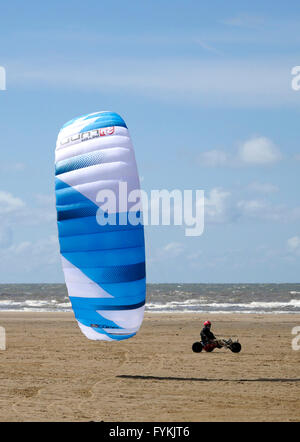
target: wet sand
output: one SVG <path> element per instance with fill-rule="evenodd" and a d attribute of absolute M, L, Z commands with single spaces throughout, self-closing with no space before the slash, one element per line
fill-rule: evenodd
<path fill-rule="evenodd" d="M 7 336 L 7 349 L 0 352 L 0 421 L 161 421 L 185 422 L 200 421 L 300 421 L 300 351 L 291 350 L 292 328 L 300 325 L 300 315 L 256 315 L 146 314 L 142 328 L 136 337 L 127 341 L 110 343 L 89 341 L 81 334 L 71 313 L 60 313 L 0 312 L 0 326 L 5 327 Z M 208 353 L 193 354 L 190 347 L 198 338 L 201 325 L 206 318 L 213 322 L 213 331 L 219 337 L 239 337 L 242 347 L 240 355 L 223 349 Z"/>

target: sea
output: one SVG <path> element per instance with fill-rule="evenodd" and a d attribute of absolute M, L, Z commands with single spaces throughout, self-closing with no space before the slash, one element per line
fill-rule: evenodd
<path fill-rule="evenodd" d="M 146 311 L 153 313 L 217 313 L 221 314 L 238 313 L 253 313 L 258 314 L 273 313 L 277 314 L 282 313 L 291 314 L 300 313 L 300 284 L 147 284 Z M 0 284 L 0 311 L 59 312 L 67 312 L 72 310 L 65 284 Z"/>

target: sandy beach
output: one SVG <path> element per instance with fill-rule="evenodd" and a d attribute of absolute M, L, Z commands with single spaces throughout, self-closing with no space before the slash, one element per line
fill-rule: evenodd
<path fill-rule="evenodd" d="M 174 421 L 178 422 L 207 421 L 300 421 L 300 351 L 291 350 L 291 328 L 300 324 L 300 315 L 259 315 L 237 314 L 224 315 L 178 314 L 146 314 L 142 328 L 135 338 L 119 343 L 96 342 L 87 340 L 80 332 L 71 313 L 0 312 L 0 325 L 6 329 L 7 339 L 7 349 L 0 352 L 0 421 Z M 191 350 L 192 343 L 198 339 L 200 327 L 204 319 L 210 319 L 213 323 L 213 330 L 218 337 L 239 337 L 242 347 L 240 355 L 223 349 L 208 353 L 195 354 Z"/>

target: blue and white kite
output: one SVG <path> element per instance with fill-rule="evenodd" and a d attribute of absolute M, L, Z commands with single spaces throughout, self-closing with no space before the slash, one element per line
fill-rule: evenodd
<path fill-rule="evenodd" d="M 134 152 L 128 129 L 124 121 L 118 114 L 106 111 L 86 115 L 72 120 L 64 125 L 58 135 L 55 157 L 57 223 L 63 269 L 69 296 L 77 322 L 84 335 L 93 340 L 117 341 L 133 337 L 141 326 L 144 314 L 146 290 L 144 230 L 142 222 L 138 222 L 142 212 L 136 203 L 136 198 L 130 198 L 130 194 L 135 195 L 141 190 Z"/>

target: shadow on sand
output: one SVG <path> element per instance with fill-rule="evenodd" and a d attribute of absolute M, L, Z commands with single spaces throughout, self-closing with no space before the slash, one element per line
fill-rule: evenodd
<path fill-rule="evenodd" d="M 197 378 L 175 377 L 168 377 L 154 376 L 132 375 L 116 375 L 117 378 L 129 379 L 144 380 L 155 380 L 159 381 L 163 380 L 172 381 L 186 381 L 209 382 L 238 382 L 236 383 L 245 382 L 300 382 L 300 378 L 265 378 L 243 379 L 230 379 L 214 378 L 216 379 L 210 378 Z"/>

